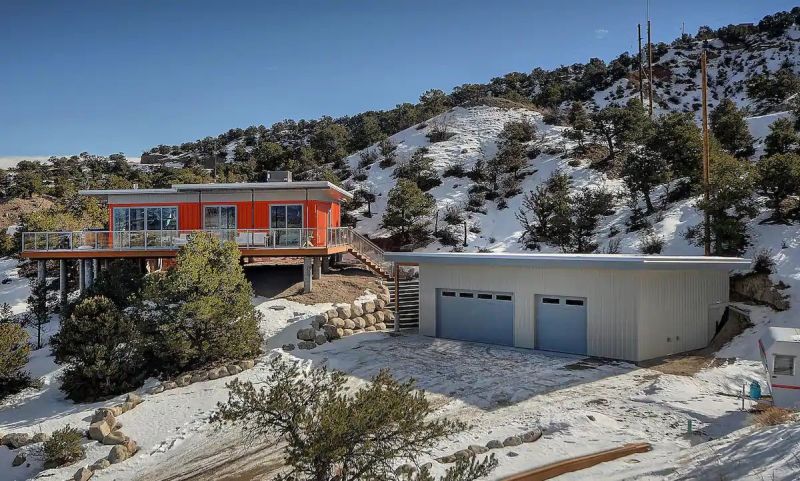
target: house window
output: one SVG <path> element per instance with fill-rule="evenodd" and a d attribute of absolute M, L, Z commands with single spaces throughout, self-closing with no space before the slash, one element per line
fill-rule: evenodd
<path fill-rule="evenodd" d="M 177 207 L 115 207 L 113 210 L 113 227 L 114 231 L 131 231 L 135 232 L 144 231 L 177 230 L 178 224 L 178 214 Z"/>
<path fill-rule="evenodd" d="M 794 376 L 794 364 L 795 356 L 783 355 L 776 354 L 774 357 L 773 371 L 773 375 L 777 375 Z"/>
<path fill-rule="evenodd" d="M 204 206 L 204 229 L 211 230 L 235 230 L 237 227 L 237 218 L 236 206 L 221 206 L 216 205 L 212 206 Z"/>
<path fill-rule="evenodd" d="M 275 246 L 282 247 L 301 246 L 303 237 L 302 231 L 303 223 L 303 209 L 302 205 L 290 204 L 270 205 L 270 227 Z"/>

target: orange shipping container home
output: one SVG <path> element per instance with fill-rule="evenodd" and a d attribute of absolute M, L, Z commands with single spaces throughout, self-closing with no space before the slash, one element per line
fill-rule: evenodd
<path fill-rule="evenodd" d="M 155 231 L 226 230 L 269 230 L 282 231 L 305 228 L 312 230 L 304 231 L 314 246 L 326 246 L 327 229 L 340 226 L 340 202 L 352 198 L 352 194 L 326 181 L 294 182 L 282 182 L 223 184 L 183 184 L 164 189 L 88 190 L 80 194 L 97 197 L 108 203 L 109 229 L 118 232 Z M 292 224 L 290 219 L 300 210 L 289 206 L 299 206 L 302 210 L 302 225 Z M 279 206 L 285 206 L 282 212 Z"/>

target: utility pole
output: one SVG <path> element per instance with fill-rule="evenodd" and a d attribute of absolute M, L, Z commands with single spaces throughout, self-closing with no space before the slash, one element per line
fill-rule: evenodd
<path fill-rule="evenodd" d="M 648 17 L 647 24 L 647 30 L 648 52 L 648 81 L 649 89 L 648 87 L 649 101 L 649 114 L 652 118 L 653 112 L 653 85 L 652 54 L 651 29 L 651 23 Z"/>
<path fill-rule="evenodd" d="M 638 34 L 638 57 L 639 79 L 639 91 L 640 101 L 643 107 L 644 105 L 643 79 L 644 73 L 643 67 L 642 52 L 642 44 L 641 23 L 637 24 Z"/>
<path fill-rule="evenodd" d="M 707 86 L 707 62 L 706 51 L 703 50 L 700 57 L 701 65 L 702 110 L 702 124 L 703 146 L 702 158 L 703 164 L 704 199 L 706 205 L 704 211 L 704 254 L 708 257 L 711 253 L 710 217 L 708 212 L 709 192 L 709 159 L 710 155 L 709 140 L 708 111 Z"/>

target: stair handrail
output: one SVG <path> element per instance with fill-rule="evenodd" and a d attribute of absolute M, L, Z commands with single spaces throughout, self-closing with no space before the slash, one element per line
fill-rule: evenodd
<path fill-rule="evenodd" d="M 354 249 L 371 260 L 385 270 L 391 276 L 393 263 L 385 259 L 385 251 L 365 236 L 357 232 L 352 228 L 350 229 L 351 237 L 351 243 Z"/>

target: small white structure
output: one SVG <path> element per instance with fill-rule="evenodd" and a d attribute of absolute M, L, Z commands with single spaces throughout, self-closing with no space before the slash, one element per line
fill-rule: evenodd
<path fill-rule="evenodd" d="M 768 379 L 769 387 L 773 397 L 774 405 L 780 407 L 796 409 L 800 409 L 800 366 L 797 365 L 800 358 L 800 328 L 770 327 L 764 335 L 758 342 L 763 362 L 769 374 Z"/>
<path fill-rule="evenodd" d="M 420 333 L 430 336 L 633 361 L 640 361 L 705 347 L 714 336 L 729 300 L 729 275 L 731 270 L 749 268 L 750 260 L 724 257 L 572 254 L 405 253 L 386 253 L 386 259 L 402 264 L 419 265 Z"/>

